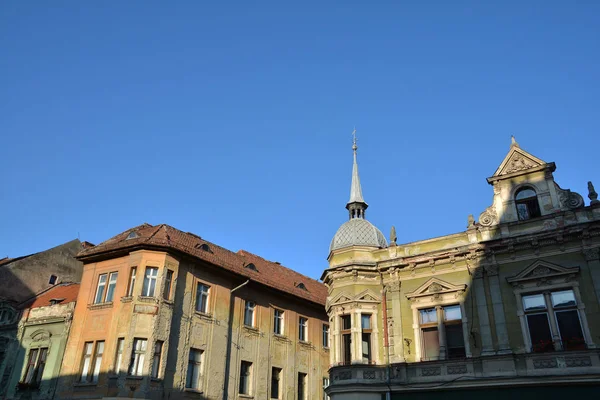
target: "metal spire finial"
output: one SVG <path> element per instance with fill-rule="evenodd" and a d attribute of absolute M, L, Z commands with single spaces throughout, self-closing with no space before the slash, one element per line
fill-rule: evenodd
<path fill-rule="evenodd" d="M 350 199 L 346 206 L 346 207 L 350 212 L 350 218 L 364 218 L 364 212 L 368 206 L 363 198 L 358 170 L 357 159 L 357 148 L 358 150 L 356 135 L 356 131 L 355 127 L 352 133 L 353 139 L 353 161 L 352 178 Z"/>
<path fill-rule="evenodd" d="M 355 126 L 352 133 L 353 139 L 353 145 L 352 147 L 354 151 L 355 153 L 358 147 L 357 144 L 356 132 L 356 129 Z"/>

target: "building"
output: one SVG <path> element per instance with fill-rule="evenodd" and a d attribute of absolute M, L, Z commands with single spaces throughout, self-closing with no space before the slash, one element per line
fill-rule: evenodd
<path fill-rule="evenodd" d="M 324 397 L 323 384 L 327 382 L 329 362 L 329 326 L 324 307 L 328 290 L 322 283 L 245 251 L 231 252 L 190 233 L 183 232 L 170 226 L 145 224 L 128 230 L 92 248 L 83 250 L 77 257 L 85 265 L 56 398 L 85 399 L 119 398 L 172 399 L 184 398 L 211 399 L 316 399 Z"/>
<path fill-rule="evenodd" d="M 7 361 L 13 365 L 12 372 L 8 378 L 5 386 L 7 399 L 52 399 L 55 392 L 75 306 L 79 285 L 75 283 L 61 283 L 46 290 L 20 306 L 21 313 L 16 340 L 18 346 L 11 351 Z"/>
<path fill-rule="evenodd" d="M 6 396 L 14 365 L 17 360 L 15 357 L 20 345 L 17 339 L 17 333 L 23 305 L 28 303 L 34 297 L 63 282 L 76 282 L 80 280 L 83 269 L 83 264 L 75 259 L 75 255 L 83 248 L 93 246 L 89 243 L 76 239 L 50 249 L 29 255 L 13 258 L 0 259 L 0 400 Z"/>
<path fill-rule="evenodd" d="M 492 205 L 482 212 L 477 222 L 469 215 L 467 229 L 463 232 L 406 244 L 397 244 L 395 230 L 391 232 L 389 245 L 383 234 L 365 218 L 367 205 L 362 195 L 356 159 L 357 146 L 355 142 L 351 194 L 348 205 L 349 220 L 340 227 L 332 240 L 328 257 L 329 265 L 321 277 L 329 289 L 326 306 L 332 329 L 330 384 L 326 391 L 332 400 L 389 398 L 406 400 L 439 398 L 468 400 L 477 398 L 548 399 L 582 396 L 595 397 L 600 389 L 600 363 L 598 347 L 600 334 L 600 203 L 592 185 L 588 184 L 591 203 L 586 206 L 581 195 L 560 187 L 554 180 L 555 164 L 546 162 L 521 149 L 513 137 L 510 150 L 494 174 L 486 180 L 493 188 Z"/>

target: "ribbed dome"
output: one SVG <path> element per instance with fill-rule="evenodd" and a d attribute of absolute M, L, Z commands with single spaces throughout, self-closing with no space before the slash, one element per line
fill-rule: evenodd
<path fill-rule="evenodd" d="M 381 231 L 368 221 L 361 218 L 353 218 L 344 223 L 337 231 L 330 245 L 330 251 L 352 246 L 355 245 L 370 246 L 380 248 L 388 247 L 387 241 Z"/>

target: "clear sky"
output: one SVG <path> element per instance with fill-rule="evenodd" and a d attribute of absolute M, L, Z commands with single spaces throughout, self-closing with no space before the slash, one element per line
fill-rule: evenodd
<path fill-rule="evenodd" d="M 370 204 L 366 217 L 387 235 L 395 224 L 399 242 L 408 242 L 465 230 L 469 213 L 477 216 L 492 202 L 492 188 L 486 183 L 509 149 L 511 133 L 515 135 L 522 148 L 547 161 L 557 162 L 556 182 L 587 197 L 587 180 L 600 182 L 598 154 L 600 142 L 600 1 L 355 1 L 274 2 L 130 1 L 4 1 L 0 7 L 0 257 L 30 254 L 78 237 L 96 244 L 140 223 L 167 223 L 235 251 L 243 248 L 317 278 L 327 265 L 328 244 L 339 226 L 346 220 L 352 164 L 351 131 L 356 125 L 359 141 L 359 164 L 365 200 Z"/>

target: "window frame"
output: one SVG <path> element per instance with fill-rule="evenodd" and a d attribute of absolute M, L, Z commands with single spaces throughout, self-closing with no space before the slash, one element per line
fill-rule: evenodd
<path fill-rule="evenodd" d="M 361 358 L 364 363 L 370 364 L 374 363 L 373 356 L 373 342 L 372 344 L 373 321 L 372 314 L 368 313 L 361 313 Z M 365 335 L 368 335 L 367 346 L 367 351 L 368 349 L 366 360 L 365 359 L 365 355 L 363 346 L 365 342 Z M 363 322 L 365 317 L 367 317 L 369 324 L 369 328 L 364 328 Z"/>
<path fill-rule="evenodd" d="M 301 315 L 298 318 L 298 340 L 301 342 L 305 343 L 309 343 L 309 318 Z M 303 323 L 304 320 L 304 325 Z"/>
<path fill-rule="evenodd" d="M 127 292 L 127 297 L 133 297 L 134 295 L 137 271 L 137 266 L 133 266 L 130 270 L 129 277 Z"/>
<path fill-rule="evenodd" d="M 81 363 L 79 373 L 79 382 L 86 383 L 97 384 L 105 347 L 105 340 L 100 341 L 88 341 L 84 342 L 84 346 L 82 354 Z M 90 351 L 89 355 L 87 352 L 88 344 Z M 90 362 L 86 365 L 86 360 Z"/>
<path fill-rule="evenodd" d="M 144 372 L 144 364 L 146 360 L 146 354 L 148 347 L 148 338 L 143 338 L 137 337 L 132 340 L 131 355 L 127 373 L 128 376 L 137 377 L 143 376 Z M 138 350 L 137 346 L 138 341 L 140 345 Z"/>
<path fill-rule="evenodd" d="M 252 383 L 253 367 L 253 363 L 245 360 L 241 360 L 240 366 L 240 370 L 238 390 L 238 394 L 247 396 L 251 396 L 253 391 Z M 246 383 L 242 386 L 242 380 Z M 244 374 L 244 369 L 246 371 Z"/>
<path fill-rule="evenodd" d="M 124 346 L 125 338 L 120 336 L 117 340 L 115 350 L 115 357 L 113 363 L 113 367 L 112 369 L 114 374 L 119 374 L 122 361 L 122 358 L 124 350 Z"/>
<path fill-rule="evenodd" d="M 103 273 L 98 275 L 96 282 L 97 282 L 95 294 L 94 295 L 93 304 L 100 304 L 104 302 L 104 300 L 106 293 L 108 278 L 108 273 Z M 104 281 L 101 280 L 104 279 Z"/>
<path fill-rule="evenodd" d="M 269 391 L 269 399 L 274 399 L 278 400 L 281 399 L 282 387 L 283 389 L 282 382 L 282 375 L 283 369 L 278 367 L 272 366 L 271 371 L 271 375 Z M 277 392 L 275 397 L 273 391 L 274 386 L 274 382 L 277 382 Z M 277 379 L 275 379 L 275 372 L 277 372 Z"/>
<path fill-rule="evenodd" d="M 41 383 L 46 364 L 49 351 L 49 346 L 37 347 L 29 349 L 26 366 L 21 382 L 25 383 L 31 386 L 37 386 Z"/>
<path fill-rule="evenodd" d="M 297 399 L 300 400 L 307 400 L 308 392 L 308 373 L 301 372 L 297 372 Z"/>
<path fill-rule="evenodd" d="M 257 304 L 255 301 L 251 300 L 244 300 L 244 305 L 243 324 L 245 327 L 256 328 L 256 320 Z M 248 321 L 248 318 L 247 318 L 249 311 L 251 314 L 251 320 L 249 325 Z"/>
<path fill-rule="evenodd" d="M 104 302 L 111 302 L 114 300 L 118 278 L 118 271 L 112 271 L 114 272 L 110 272 L 108 278 L 106 286 L 106 291 L 105 293 Z M 109 292 L 110 294 L 110 300 L 109 297 Z M 114 276 L 114 280 L 113 282 L 113 278 Z"/>
<path fill-rule="evenodd" d="M 201 281 L 197 281 L 196 284 L 195 302 L 194 306 L 194 310 L 199 313 L 204 314 L 209 314 L 209 303 L 211 292 L 211 286 Z M 204 306 L 204 310 L 200 309 L 199 305 L 203 305 L 199 298 L 200 295 L 202 295 L 202 298 L 205 299 Z M 201 286 L 202 287 L 206 288 L 206 291 L 200 291 Z"/>
<path fill-rule="evenodd" d="M 161 368 L 162 354 L 164 346 L 164 341 L 156 340 L 153 347 L 152 362 L 150 374 L 151 379 L 161 379 Z"/>
<path fill-rule="evenodd" d="M 175 276 L 174 270 L 168 269 L 166 269 L 164 283 L 162 296 L 164 300 L 170 301 L 172 296 L 172 292 L 174 280 L 174 276 Z"/>
<path fill-rule="evenodd" d="M 353 343 L 352 336 L 352 314 L 350 313 L 339 315 L 340 325 L 340 347 L 341 345 L 340 354 L 340 362 L 344 365 L 350 365 L 352 362 L 352 347 Z M 346 335 L 349 339 L 349 351 L 346 355 L 344 340 Z M 346 329 L 345 325 L 346 317 L 349 321 L 349 325 Z"/>
<path fill-rule="evenodd" d="M 285 311 L 277 308 L 273 308 L 273 332 L 275 335 L 284 336 L 285 320 Z"/>
<path fill-rule="evenodd" d="M 330 348 L 330 342 L 331 338 L 330 329 L 330 325 L 327 323 L 322 323 L 322 344 L 323 348 L 328 349 Z"/>
<path fill-rule="evenodd" d="M 202 387 L 203 371 L 202 369 L 204 364 L 204 350 L 199 349 L 195 348 L 190 348 L 188 355 L 188 364 L 186 372 L 185 390 L 200 391 Z M 192 357 L 192 355 L 196 355 L 198 357 Z"/>
<path fill-rule="evenodd" d="M 525 185 L 520 187 L 515 190 L 513 198 L 515 205 L 516 214 L 519 221 L 525 221 L 540 217 L 542 216 L 541 212 L 541 208 L 539 202 L 539 198 L 537 190 L 533 187 L 529 185 Z M 529 190 L 534 193 L 534 196 L 525 197 L 525 198 L 518 199 L 519 194 L 523 193 Z M 525 208 L 526 215 L 522 215 L 522 214 L 519 210 L 519 205 L 523 205 Z"/>
<path fill-rule="evenodd" d="M 159 267 L 153 266 L 146 266 L 144 274 L 144 279 L 142 287 L 142 292 L 141 297 L 155 297 L 157 288 L 158 274 Z M 154 274 L 148 274 L 149 271 L 154 271 Z"/>

